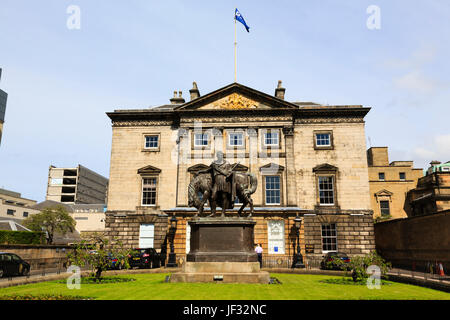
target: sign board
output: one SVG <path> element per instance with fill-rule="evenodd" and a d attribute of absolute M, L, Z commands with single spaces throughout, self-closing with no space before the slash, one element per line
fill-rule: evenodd
<path fill-rule="evenodd" d="M 139 244 L 139 248 L 153 248 L 154 244 L 154 224 L 142 224 L 140 225 Z"/>
<path fill-rule="evenodd" d="M 306 244 L 305 247 L 305 252 L 308 253 L 314 253 L 314 245 L 310 244 Z"/>

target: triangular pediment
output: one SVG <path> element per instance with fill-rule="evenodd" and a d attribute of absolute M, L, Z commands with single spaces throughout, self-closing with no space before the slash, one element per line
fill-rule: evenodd
<path fill-rule="evenodd" d="M 231 166 L 235 168 L 232 170 L 242 172 L 247 172 L 249 168 L 246 166 L 238 163 L 237 165 L 235 164 L 231 164 L 233 165 Z"/>
<path fill-rule="evenodd" d="M 375 195 L 379 197 L 380 196 L 392 196 L 393 194 L 393 193 L 385 189 L 381 190 L 375 193 Z"/>
<path fill-rule="evenodd" d="M 196 172 L 202 170 L 208 169 L 210 167 L 204 164 L 197 164 L 192 166 L 187 169 L 188 172 Z"/>
<path fill-rule="evenodd" d="M 260 171 L 265 174 L 269 174 L 271 173 L 273 174 L 281 172 L 284 170 L 284 166 L 274 163 L 270 163 L 260 167 Z"/>
<path fill-rule="evenodd" d="M 150 165 L 149 165 L 142 168 L 138 169 L 138 174 L 159 174 L 161 171 L 161 169 L 155 167 Z"/>
<path fill-rule="evenodd" d="M 338 168 L 332 165 L 327 163 L 322 163 L 324 164 L 317 165 L 317 166 L 313 168 L 313 172 L 322 171 L 337 171 L 338 169 Z"/>
<path fill-rule="evenodd" d="M 241 110 L 264 109 L 298 109 L 298 106 L 289 102 L 256 90 L 237 83 L 234 83 L 227 86 L 176 107 L 174 110 L 180 110 L 178 111 L 189 110 Z"/>

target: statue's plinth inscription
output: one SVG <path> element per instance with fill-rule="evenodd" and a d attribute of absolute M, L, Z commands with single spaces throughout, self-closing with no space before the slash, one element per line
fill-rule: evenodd
<path fill-rule="evenodd" d="M 256 222 L 249 218 L 223 217 L 218 218 L 196 218 L 189 222 L 191 229 L 190 251 L 187 257 L 187 261 L 183 266 L 182 272 L 172 274 L 171 278 L 171 282 L 211 282 L 218 281 L 232 283 L 261 283 L 265 284 L 269 283 L 270 277 L 268 272 L 261 271 L 254 248 L 254 227 Z"/>
<path fill-rule="evenodd" d="M 187 257 L 187 262 L 257 262 L 257 255 L 254 250 L 254 227 L 256 222 L 251 219 L 245 218 L 198 218 L 188 222 L 191 228 L 190 251 Z"/>

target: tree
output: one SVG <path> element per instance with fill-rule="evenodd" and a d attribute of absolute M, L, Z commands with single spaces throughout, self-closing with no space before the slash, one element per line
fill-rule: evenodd
<path fill-rule="evenodd" d="M 391 267 L 391 264 L 386 262 L 383 258 L 376 253 L 376 251 L 373 251 L 363 256 L 355 256 L 350 259 L 350 262 L 346 263 L 338 257 L 333 257 L 332 261 L 328 262 L 328 264 L 333 265 L 333 264 L 345 270 L 347 275 L 350 270 L 351 272 L 351 276 L 354 282 L 364 281 L 370 276 L 367 273 L 367 268 L 370 266 L 375 265 L 379 267 L 381 273 L 381 277 L 386 277 L 387 273 Z"/>
<path fill-rule="evenodd" d="M 64 235 L 69 232 L 73 232 L 75 228 L 76 222 L 69 214 L 63 206 L 59 205 L 57 206 L 44 208 L 40 213 L 32 215 L 27 218 L 23 221 L 23 225 L 32 230 L 32 231 L 45 232 L 47 233 L 47 243 L 52 244 L 56 232 Z"/>
<path fill-rule="evenodd" d="M 113 243 L 103 236 L 94 233 L 89 239 L 83 240 L 76 245 L 75 249 L 67 254 L 69 262 L 80 267 L 89 266 L 91 269 L 93 274 L 99 283 L 101 280 L 101 276 L 103 271 L 111 267 L 115 258 L 122 268 L 129 268 L 128 257 L 134 250 L 124 248 L 122 242 L 116 241 Z"/>

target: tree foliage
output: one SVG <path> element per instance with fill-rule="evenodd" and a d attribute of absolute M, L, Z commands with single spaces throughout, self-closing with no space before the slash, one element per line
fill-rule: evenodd
<path fill-rule="evenodd" d="M 44 208 L 40 213 L 31 215 L 23 221 L 23 225 L 32 230 L 38 232 L 43 232 L 42 231 L 47 233 L 47 240 L 48 244 L 52 244 L 56 232 L 64 235 L 69 232 L 73 232 L 75 228 L 76 222 L 69 214 L 65 208 L 60 205 L 52 207 Z"/>
<path fill-rule="evenodd" d="M 42 232 L 19 231 L 0 230 L 0 244 L 41 244 Z"/>
<path fill-rule="evenodd" d="M 354 282 L 360 281 L 364 281 L 370 276 L 367 272 L 367 268 L 372 265 L 377 265 L 380 269 L 381 277 L 386 277 L 388 271 L 392 268 L 391 263 L 387 262 L 380 256 L 375 252 L 377 251 L 373 251 L 363 256 L 355 256 L 351 257 L 350 262 L 347 263 L 343 261 L 338 257 L 333 257 L 332 261 L 327 263 L 331 265 L 333 264 L 337 266 L 346 271 L 346 275 L 349 275 L 349 271 Z"/>
<path fill-rule="evenodd" d="M 113 259 L 116 258 L 120 268 L 129 268 L 128 257 L 133 251 L 124 247 L 121 241 L 111 241 L 107 238 L 100 235 L 94 234 L 89 239 L 83 240 L 75 246 L 74 250 L 68 253 L 68 259 L 71 264 L 81 267 L 87 266 L 91 268 L 92 274 L 100 283 L 101 279 L 101 275 L 103 271 L 113 267 Z"/>

